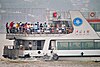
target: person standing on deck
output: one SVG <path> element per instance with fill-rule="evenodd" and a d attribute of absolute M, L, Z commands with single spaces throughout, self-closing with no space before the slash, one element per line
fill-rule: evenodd
<path fill-rule="evenodd" d="M 32 50 L 32 44 L 33 43 L 29 42 L 29 50 Z"/>
<path fill-rule="evenodd" d="M 9 26 L 7 21 L 6 26 L 6 32 L 9 33 Z"/>
<path fill-rule="evenodd" d="M 14 23 L 13 21 L 11 22 L 10 23 L 10 33 L 13 33 L 13 29 L 12 31 Z"/>
<path fill-rule="evenodd" d="M 38 29 L 37 24 L 38 23 L 35 23 L 34 28 L 34 32 L 36 33 Z"/>
<path fill-rule="evenodd" d="M 46 21 L 43 25 L 44 31 L 48 28 L 47 27 Z"/>

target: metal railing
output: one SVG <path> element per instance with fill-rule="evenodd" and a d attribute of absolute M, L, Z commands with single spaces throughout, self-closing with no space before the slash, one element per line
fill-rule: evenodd
<path fill-rule="evenodd" d="M 8 34 L 10 33 L 6 34 L 6 38 L 13 37 L 18 37 L 16 36 L 21 37 L 47 37 L 45 36 L 52 37 L 56 37 L 65 35 L 67 34 Z"/>

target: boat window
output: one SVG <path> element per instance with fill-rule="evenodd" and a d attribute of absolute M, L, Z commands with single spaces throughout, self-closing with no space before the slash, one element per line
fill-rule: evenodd
<path fill-rule="evenodd" d="M 51 40 L 49 46 L 49 50 L 56 50 L 56 40 Z"/>
<path fill-rule="evenodd" d="M 88 50 L 94 49 L 94 42 L 82 42 L 82 48 L 83 50 L 90 49 Z"/>
<path fill-rule="evenodd" d="M 100 32 L 100 23 L 90 23 L 90 24 L 92 27 L 96 32 Z"/>
<path fill-rule="evenodd" d="M 79 42 L 73 42 L 69 44 L 69 49 L 72 50 L 80 50 L 81 48 L 81 43 Z"/>
<path fill-rule="evenodd" d="M 43 40 L 16 40 L 15 44 L 16 43 L 15 47 L 16 49 L 20 49 L 23 50 L 21 49 L 26 50 L 42 50 L 44 46 L 44 42 L 46 41 Z"/>
<path fill-rule="evenodd" d="M 68 43 L 58 42 L 57 45 L 57 49 L 60 50 L 68 50 Z"/>
<path fill-rule="evenodd" d="M 100 42 L 95 42 L 95 49 L 100 49 Z"/>
<path fill-rule="evenodd" d="M 23 49 L 24 47 L 23 48 L 24 44 L 24 41 L 22 40 L 17 40 L 13 43 L 15 43 L 15 49 Z"/>
<path fill-rule="evenodd" d="M 44 44 L 45 41 L 43 40 L 38 40 L 36 46 L 37 44 L 37 50 L 43 50 Z"/>
<path fill-rule="evenodd" d="M 100 49 L 100 42 L 57 42 L 57 50 L 87 50 Z"/>

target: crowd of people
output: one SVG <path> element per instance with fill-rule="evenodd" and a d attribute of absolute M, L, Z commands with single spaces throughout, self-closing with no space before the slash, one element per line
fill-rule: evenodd
<path fill-rule="evenodd" d="M 68 34 L 69 33 L 68 30 L 69 30 L 68 27 L 67 28 L 65 24 L 60 25 L 58 24 L 55 25 L 51 24 L 47 24 L 46 22 L 42 23 L 38 22 L 33 23 L 29 23 L 25 22 L 27 23 L 19 22 L 16 23 L 14 22 L 13 21 L 9 23 L 7 21 L 6 26 L 6 32 L 8 33 L 12 33 L 17 34 L 18 33 L 22 34 L 27 33 L 27 34 L 40 33 L 50 33 L 50 34 L 54 33 L 52 34 L 57 33 L 55 34 L 61 33 Z"/>

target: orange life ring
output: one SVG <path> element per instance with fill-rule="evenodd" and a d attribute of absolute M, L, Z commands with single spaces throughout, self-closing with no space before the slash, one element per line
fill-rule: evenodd
<path fill-rule="evenodd" d="M 92 11 L 90 14 L 91 17 L 94 17 L 95 15 L 94 11 L 93 13 Z"/>

